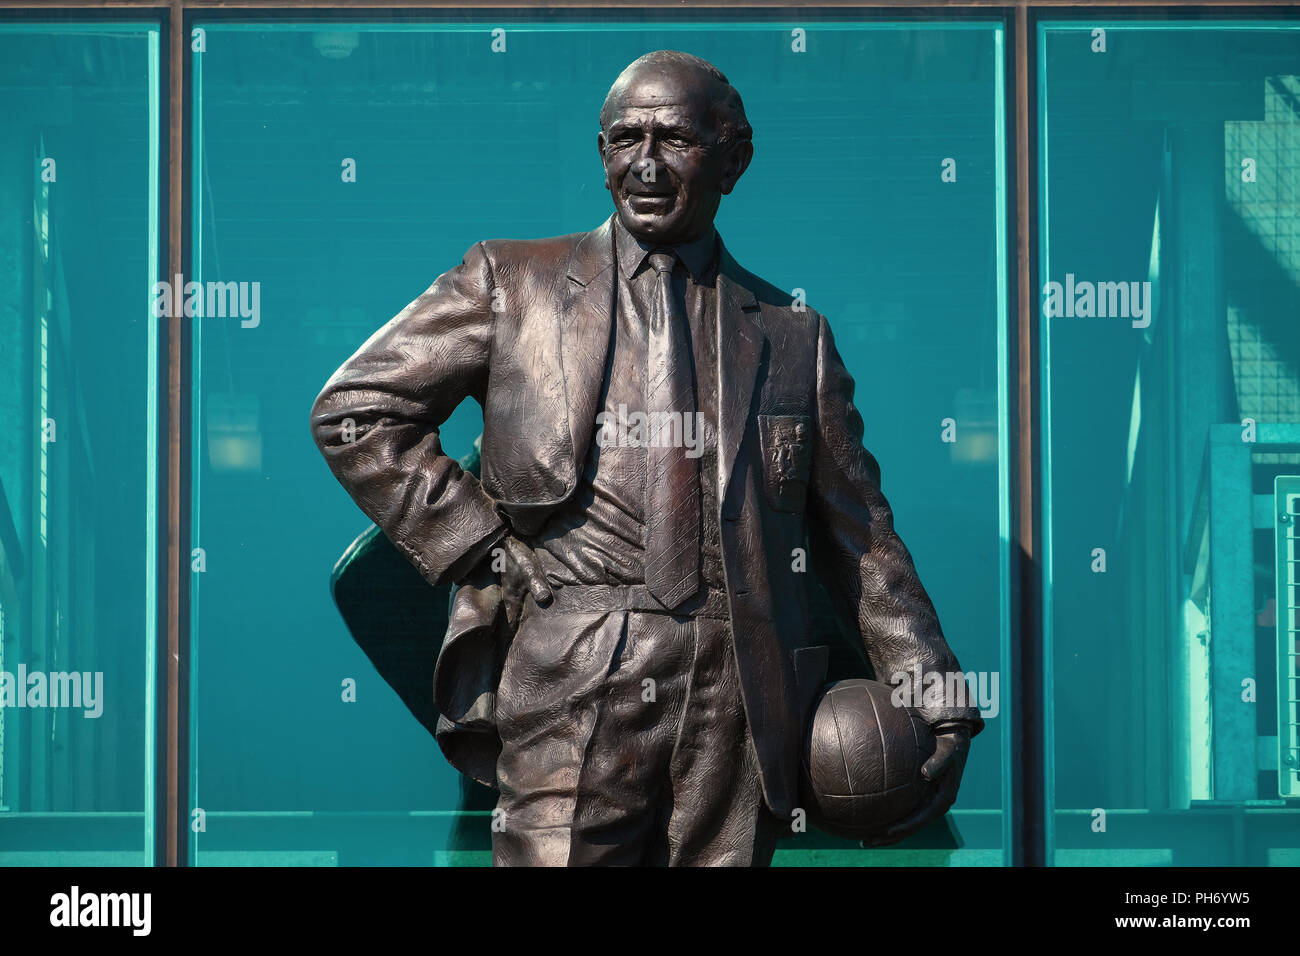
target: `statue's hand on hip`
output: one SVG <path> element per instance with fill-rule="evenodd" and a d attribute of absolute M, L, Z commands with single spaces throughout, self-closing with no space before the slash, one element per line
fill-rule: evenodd
<path fill-rule="evenodd" d="M 509 626 L 513 628 L 518 624 L 526 597 L 531 594 L 537 604 L 543 607 L 552 600 L 553 594 L 537 556 L 529 546 L 512 535 L 507 533 L 500 546 L 504 554 L 504 567 L 501 572 L 502 592 Z"/>

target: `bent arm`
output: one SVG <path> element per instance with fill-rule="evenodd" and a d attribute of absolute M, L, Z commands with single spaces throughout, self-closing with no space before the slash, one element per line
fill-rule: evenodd
<path fill-rule="evenodd" d="M 960 675 L 960 667 L 942 633 L 935 609 L 917 574 L 911 556 L 894 529 L 892 511 L 881 491 L 879 465 L 863 444 L 864 421 L 852 402 L 855 385 L 839 354 L 825 318 L 819 316 L 816 409 L 818 420 L 809 493 L 811 557 L 842 620 L 859 636 L 878 679 L 894 685 L 898 674 L 906 674 L 908 680 L 923 681 L 929 674 Z M 949 730 L 954 724 L 975 735 L 984 723 L 967 695 L 964 700 L 928 700 L 919 695 L 910 702 L 936 730 Z"/>
<path fill-rule="evenodd" d="M 503 534 L 506 525 L 476 477 L 465 472 L 442 448 L 439 429 L 466 396 L 483 402 L 491 353 L 493 276 L 483 245 L 475 244 L 459 266 L 439 277 L 431 287 L 381 328 L 330 378 L 311 409 L 312 436 L 335 476 L 366 515 L 377 524 L 432 585 L 463 578 Z"/>

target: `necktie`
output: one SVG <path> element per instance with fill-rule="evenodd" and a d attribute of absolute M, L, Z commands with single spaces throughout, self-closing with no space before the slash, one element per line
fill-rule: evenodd
<path fill-rule="evenodd" d="M 696 409 L 692 366 L 684 304 L 673 288 L 672 273 L 678 257 L 669 252 L 653 252 L 648 258 L 656 274 L 647 350 L 646 409 L 651 426 L 647 462 L 645 580 L 648 591 L 668 608 L 674 608 L 699 589 L 700 483 L 699 457 L 687 457 L 682 430 L 688 420 L 693 428 Z"/>

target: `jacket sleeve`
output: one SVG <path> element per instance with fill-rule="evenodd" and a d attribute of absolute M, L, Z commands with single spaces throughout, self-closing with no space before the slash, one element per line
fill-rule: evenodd
<path fill-rule="evenodd" d="M 431 287 L 381 328 L 333 374 L 314 403 L 311 415 L 312 436 L 335 476 L 365 514 L 377 524 L 432 585 L 461 580 L 504 534 L 505 523 L 476 477 L 467 473 L 441 447 L 439 429 L 466 396 L 484 401 L 493 335 L 493 275 L 481 242 L 470 249 L 459 266 L 439 277 Z"/>
<path fill-rule="evenodd" d="M 859 635 L 878 680 L 894 686 L 907 682 L 910 695 L 901 697 L 931 725 L 963 724 L 973 737 L 984 726 L 956 659 L 943 636 L 935 609 L 920 581 L 908 551 L 894 529 L 892 512 L 881 490 L 880 472 L 876 459 L 863 445 L 864 421 L 853 403 L 854 381 L 841 360 L 825 318 L 818 316 L 816 430 L 809 490 L 810 545 L 812 561 L 848 631 Z"/>

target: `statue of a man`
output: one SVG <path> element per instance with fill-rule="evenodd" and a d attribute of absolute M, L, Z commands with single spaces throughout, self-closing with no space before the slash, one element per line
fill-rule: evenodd
<path fill-rule="evenodd" d="M 894 524 L 853 398 L 854 387 L 823 317 L 737 265 L 714 229 L 715 212 L 748 167 L 754 149 L 740 96 L 716 67 L 693 55 L 661 50 L 641 57 L 619 74 L 602 107 L 597 141 L 615 213 L 595 230 L 555 238 L 484 241 L 374 335 L 333 375 L 312 408 L 313 435 L 339 482 L 429 582 L 459 584 L 434 680 L 439 742 L 455 767 L 500 791 L 492 830 L 496 865 L 670 864 L 765 865 L 798 806 L 801 740 L 827 672 L 828 637 L 812 634 L 803 552 L 879 678 L 961 671 Z M 983 726 L 975 707 L 920 706 L 938 741 L 923 774 L 933 782 L 924 806 L 886 835 L 898 839 L 944 814 L 955 798 L 971 737 Z M 439 428 L 467 395 L 484 408 L 480 479 L 462 470 L 440 445 Z"/>

